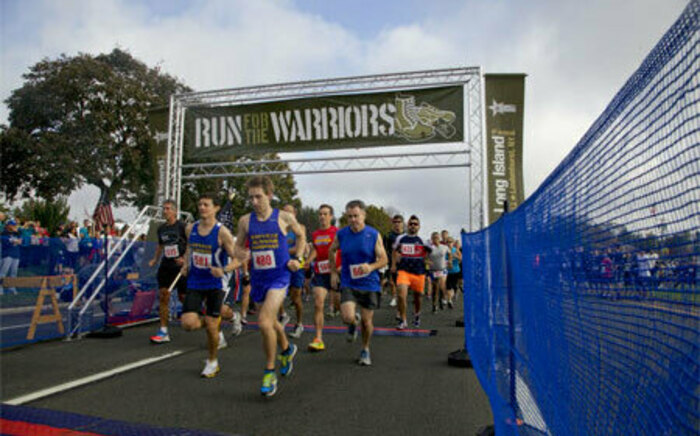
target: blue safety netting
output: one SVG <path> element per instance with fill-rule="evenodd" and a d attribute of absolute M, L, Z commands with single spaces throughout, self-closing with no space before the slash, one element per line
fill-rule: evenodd
<path fill-rule="evenodd" d="M 693 0 L 565 160 L 524 204 L 483 231 L 463 235 L 466 343 L 474 368 L 492 403 L 497 434 L 614 435 L 695 435 L 700 433 L 700 276 L 700 61 L 700 2 Z"/>

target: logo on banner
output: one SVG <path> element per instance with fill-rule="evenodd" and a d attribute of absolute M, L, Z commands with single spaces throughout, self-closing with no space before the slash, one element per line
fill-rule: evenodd
<path fill-rule="evenodd" d="M 448 139 L 455 135 L 456 129 L 453 125 L 456 118 L 455 112 L 439 109 L 426 102 L 416 105 L 415 96 L 398 95 L 395 99 L 396 113 L 394 119 L 394 125 L 395 135 L 403 138 L 409 141 L 414 142 L 429 140 L 438 135 L 446 139 Z"/>
<path fill-rule="evenodd" d="M 516 105 L 503 103 L 498 102 L 494 99 L 489 107 L 492 112 L 492 116 L 499 115 L 499 114 L 516 113 L 517 111 Z"/>

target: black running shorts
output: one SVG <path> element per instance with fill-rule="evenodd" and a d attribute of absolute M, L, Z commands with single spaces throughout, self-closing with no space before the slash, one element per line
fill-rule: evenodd
<path fill-rule="evenodd" d="M 221 308 L 224 296 L 223 290 L 217 289 L 206 290 L 192 289 L 187 289 L 183 306 L 183 313 L 192 312 L 201 313 L 202 303 L 204 302 L 206 309 L 206 315 L 212 317 L 218 317 L 221 313 Z"/>

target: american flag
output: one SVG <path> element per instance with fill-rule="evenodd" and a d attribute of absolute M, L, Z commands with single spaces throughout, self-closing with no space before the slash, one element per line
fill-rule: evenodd
<path fill-rule="evenodd" d="M 97 231 L 102 231 L 104 227 L 108 225 L 113 228 L 114 222 L 111 205 L 110 204 L 107 195 L 107 191 L 103 191 L 100 198 L 93 215 L 93 219 L 95 223 L 95 227 Z"/>
<path fill-rule="evenodd" d="M 227 201 L 223 208 L 219 212 L 217 215 L 217 220 L 220 222 L 230 230 L 232 234 L 234 234 L 235 226 L 234 219 L 234 215 L 231 201 Z"/>

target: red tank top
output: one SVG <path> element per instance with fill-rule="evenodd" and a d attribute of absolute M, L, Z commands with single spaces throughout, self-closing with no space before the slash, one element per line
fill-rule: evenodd
<path fill-rule="evenodd" d="M 328 261 L 329 249 L 335 237 L 337 230 L 336 226 L 331 226 L 325 230 L 318 229 L 312 233 L 312 243 L 317 253 L 314 268 L 315 273 L 326 274 L 330 273 L 330 266 Z M 340 255 L 340 251 L 338 251 L 336 257 L 336 267 L 340 267 L 341 262 Z"/>

